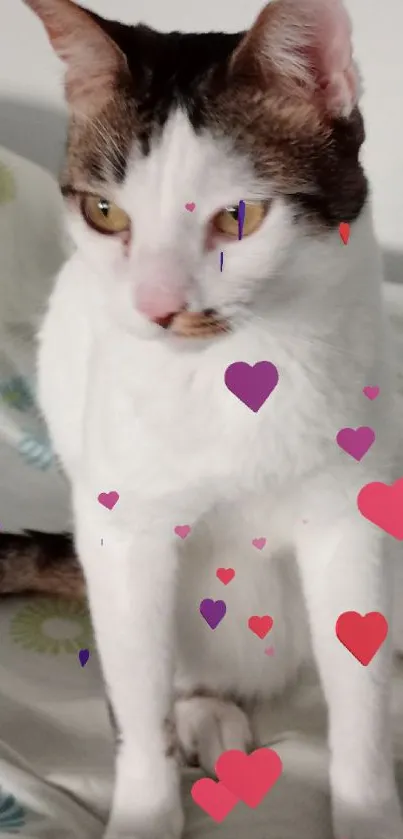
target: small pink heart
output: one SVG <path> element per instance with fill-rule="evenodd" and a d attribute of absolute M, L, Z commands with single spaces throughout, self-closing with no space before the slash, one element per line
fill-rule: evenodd
<path fill-rule="evenodd" d="M 267 648 L 264 651 L 265 654 L 269 656 L 273 656 L 274 654 L 274 649 L 272 646 Z"/>
<path fill-rule="evenodd" d="M 183 540 L 188 536 L 191 531 L 191 527 L 188 525 L 183 525 L 179 526 L 176 526 L 174 529 L 175 534 L 177 535 Z"/>
<path fill-rule="evenodd" d="M 367 397 L 368 399 L 372 400 L 376 399 L 379 394 L 380 388 L 377 386 L 367 386 L 363 388 L 363 392 Z"/>
<path fill-rule="evenodd" d="M 195 210 L 196 206 L 197 205 L 193 202 L 189 203 L 188 202 L 185 206 L 186 210 L 190 211 L 188 212 L 192 212 Z"/>
<path fill-rule="evenodd" d="M 224 585 L 228 585 L 235 576 L 235 570 L 231 568 L 219 568 L 216 572 L 217 577 Z"/>
<path fill-rule="evenodd" d="M 350 235 L 350 224 L 346 222 L 341 222 L 339 226 L 339 231 L 340 237 L 344 244 L 345 246 L 348 243 Z"/>
<path fill-rule="evenodd" d="M 261 550 L 265 547 L 267 539 L 263 537 L 262 538 L 258 538 L 253 540 L 252 541 L 253 546 L 259 550 Z"/>
<path fill-rule="evenodd" d="M 103 506 L 110 510 L 112 510 L 118 501 L 120 496 L 117 491 L 112 491 L 108 493 L 103 492 L 98 495 L 98 502 Z"/>

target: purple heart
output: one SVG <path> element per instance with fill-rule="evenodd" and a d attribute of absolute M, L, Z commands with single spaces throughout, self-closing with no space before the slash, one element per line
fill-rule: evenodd
<path fill-rule="evenodd" d="M 84 667 L 88 661 L 89 659 L 90 653 L 88 649 L 81 649 L 79 652 L 78 656 L 81 666 Z"/>
<path fill-rule="evenodd" d="M 356 429 L 347 427 L 340 430 L 337 435 L 336 440 L 339 446 L 358 461 L 362 459 L 372 445 L 375 439 L 375 431 L 369 427 L 359 427 Z"/>
<path fill-rule="evenodd" d="M 279 378 L 278 370 L 272 362 L 264 361 L 259 362 L 252 366 L 245 362 L 240 361 L 232 364 L 225 370 L 225 383 L 227 388 L 249 408 L 256 413 L 257 413 L 273 391 L 277 385 Z"/>
<path fill-rule="evenodd" d="M 211 629 L 215 629 L 225 616 L 226 612 L 226 605 L 224 601 L 220 600 L 215 601 L 212 599 L 207 598 L 200 602 L 200 612 L 202 616 L 209 625 Z"/>

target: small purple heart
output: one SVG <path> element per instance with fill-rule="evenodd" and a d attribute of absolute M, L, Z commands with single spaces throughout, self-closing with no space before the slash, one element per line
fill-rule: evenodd
<path fill-rule="evenodd" d="M 90 653 L 88 649 L 81 649 L 78 654 L 78 656 L 81 666 L 84 667 L 88 661 L 90 656 Z"/>
<path fill-rule="evenodd" d="M 224 601 L 220 600 L 215 601 L 212 599 L 207 598 L 200 602 L 200 612 L 202 616 L 209 625 L 211 629 L 215 629 L 223 619 L 226 613 L 226 605 Z"/>
<path fill-rule="evenodd" d="M 258 362 L 253 366 L 241 361 L 229 365 L 225 372 L 225 384 L 227 388 L 249 408 L 256 413 L 257 413 L 276 387 L 279 379 L 279 374 L 277 368 L 271 362 L 265 361 Z"/>
<path fill-rule="evenodd" d="M 353 457 L 358 461 L 360 461 L 368 451 L 375 440 L 375 431 L 369 427 L 359 427 L 356 429 L 347 427 L 340 430 L 337 435 L 336 440 L 340 448 Z"/>

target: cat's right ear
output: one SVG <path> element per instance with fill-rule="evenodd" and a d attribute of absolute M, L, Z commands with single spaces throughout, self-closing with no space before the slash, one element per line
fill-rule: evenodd
<path fill-rule="evenodd" d="M 112 97 L 117 78 L 127 70 L 126 58 L 116 44 L 103 30 L 88 12 L 70 0 L 23 0 L 42 21 L 55 52 L 66 65 L 65 91 L 67 101 L 72 110 L 86 115 L 98 110 Z"/>

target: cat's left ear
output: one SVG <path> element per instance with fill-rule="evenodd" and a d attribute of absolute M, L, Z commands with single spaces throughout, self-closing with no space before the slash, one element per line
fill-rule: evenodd
<path fill-rule="evenodd" d="M 272 0 L 260 13 L 254 25 L 244 37 L 232 58 L 232 69 L 262 84 L 279 82 L 284 90 L 322 102 L 327 111 L 334 117 L 348 117 L 360 98 L 360 83 L 358 71 L 352 55 L 351 22 L 342 0 Z"/>
<path fill-rule="evenodd" d="M 70 0 L 25 0 L 26 4 L 34 11 L 41 20 L 47 32 L 50 41 L 55 51 L 66 67 L 65 88 L 67 102 L 73 111 L 88 114 L 93 110 L 98 111 L 113 95 L 116 79 L 127 72 L 126 58 L 112 39 L 107 35 L 94 17 L 86 10 Z"/>

